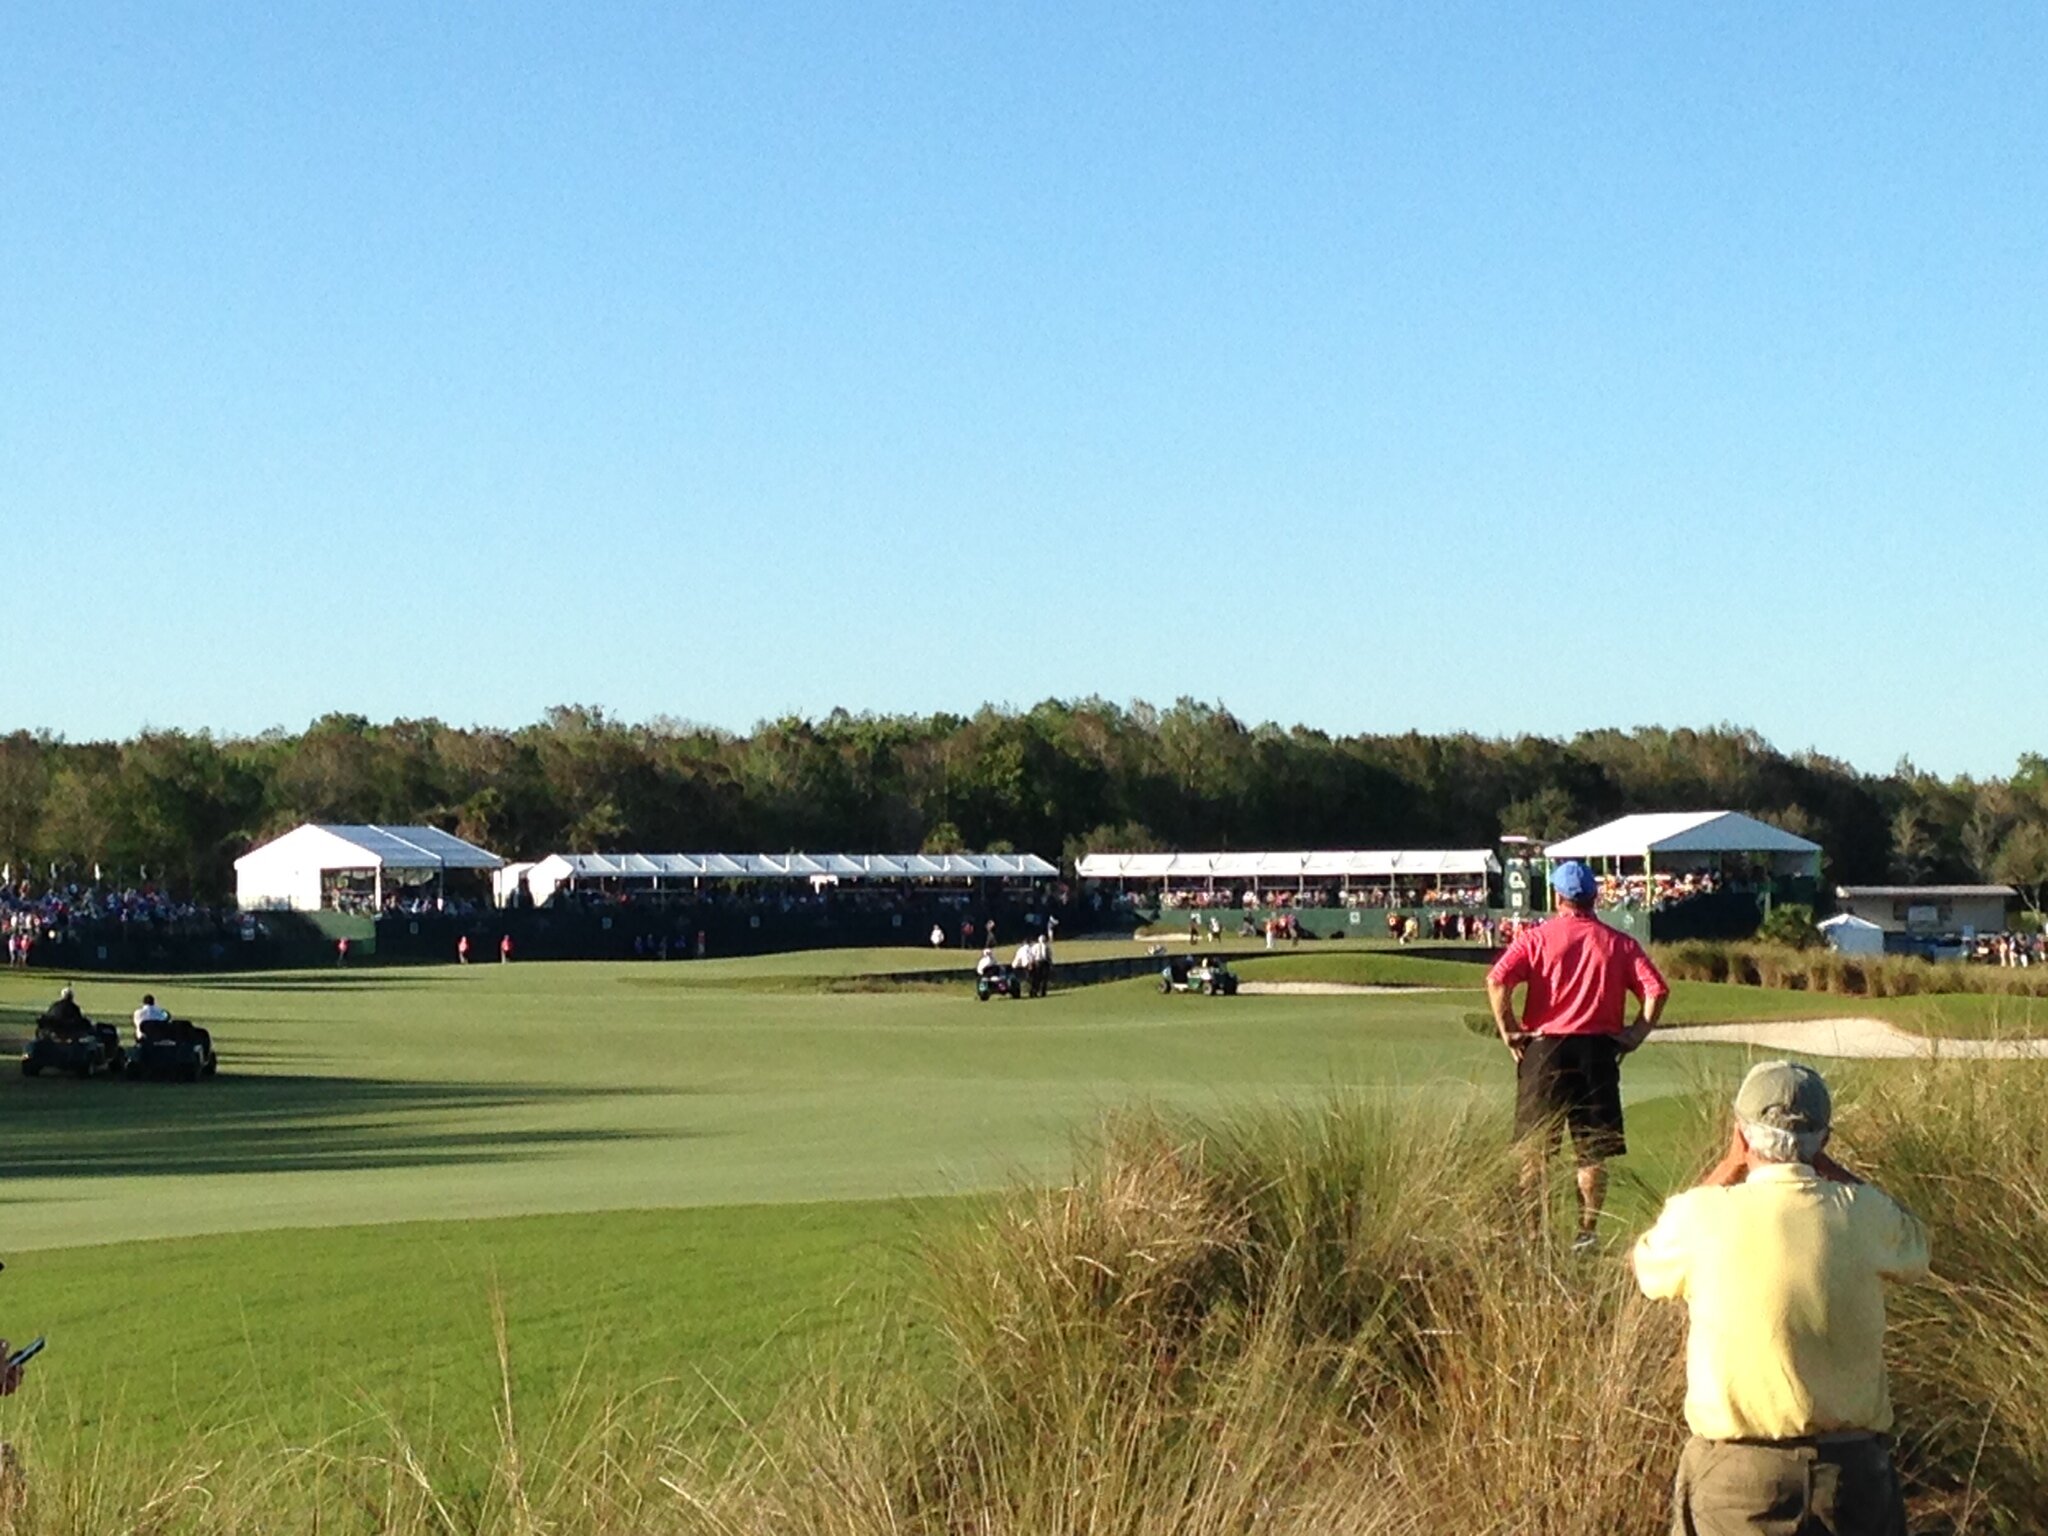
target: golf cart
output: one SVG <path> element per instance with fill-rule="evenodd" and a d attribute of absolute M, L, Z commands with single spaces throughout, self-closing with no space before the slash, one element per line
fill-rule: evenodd
<path fill-rule="evenodd" d="M 127 1063 L 115 1025 L 94 1022 L 79 1014 L 69 1018 L 47 1014 L 37 1020 L 35 1035 L 24 1048 L 21 1059 L 21 1073 L 32 1078 L 47 1070 L 88 1078 L 100 1073 L 119 1074 Z"/>
<path fill-rule="evenodd" d="M 978 1001 L 985 1002 L 995 996 L 1018 998 L 1024 997 L 1026 982 L 1025 974 L 1008 966 L 999 964 L 989 969 L 978 971 L 976 977 L 976 996 Z"/>
<path fill-rule="evenodd" d="M 150 1020 L 140 1025 L 140 1038 L 127 1055 L 127 1072 L 131 1077 L 193 1082 L 214 1076 L 218 1066 L 209 1031 L 183 1019 Z"/>
<path fill-rule="evenodd" d="M 1172 957 L 1160 971 L 1160 991 L 1164 994 L 1187 992 L 1213 996 L 1234 996 L 1238 989 L 1238 978 L 1224 960 L 1190 955 Z"/>

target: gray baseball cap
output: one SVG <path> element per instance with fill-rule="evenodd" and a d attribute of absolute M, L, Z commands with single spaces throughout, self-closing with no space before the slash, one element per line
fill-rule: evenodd
<path fill-rule="evenodd" d="M 1803 1064 L 1781 1061 L 1759 1063 L 1747 1075 L 1735 1097 L 1734 1110 L 1740 1122 L 1797 1133 L 1827 1130 L 1831 1123 L 1831 1100 L 1828 1088 L 1818 1072 Z"/>

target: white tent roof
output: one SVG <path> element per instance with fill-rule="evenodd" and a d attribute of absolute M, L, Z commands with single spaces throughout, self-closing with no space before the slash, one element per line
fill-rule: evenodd
<path fill-rule="evenodd" d="M 1881 925 L 1850 913 L 1841 913 L 1822 921 L 1816 925 L 1821 931 L 1844 930 L 1867 930 L 1875 932 L 1883 932 Z"/>
<path fill-rule="evenodd" d="M 1500 865 L 1491 850 L 1463 850 L 1167 853 L 1089 853 L 1076 866 L 1081 877 L 1147 880 L 1210 878 L 1257 880 L 1270 879 L 1476 875 L 1496 873 Z"/>
<path fill-rule="evenodd" d="M 400 870 L 497 870 L 504 862 L 499 856 L 437 828 L 422 826 L 384 826 L 365 824 L 307 824 L 249 851 L 235 861 L 235 867 L 289 861 L 294 867 L 328 870 L 389 869 Z"/>
<path fill-rule="evenodd" d="M 539 862 L 534 870 L 546 880 L 683 878 L 801 880 L 825 877 L 848 879 L 1044 878 L 1057 875 L 1057 867 L 1033 854 L 793 854 L 555 854 Z"/>
<path fill-rule="evenodd" d="M 1544 851 L 1549 858 L 1641 857 L 1646 853 L 1744 852 L 1751 853 L 1819 853 L 1817 844 L 1742 813 L 1709 811 L 1678 813 L 1643 813 L 1630 815 L 1548 846 Z"/>
<path fill-rule="evenodd" d="M 1872 886 L 1837 886 L 1836 894 L 1839 899 L 1856 899 L 1863 898 L 1935 901 L 1945 898 L 2016 898 L 2019 892 L 2011 885 L 1872 885 Z"/>

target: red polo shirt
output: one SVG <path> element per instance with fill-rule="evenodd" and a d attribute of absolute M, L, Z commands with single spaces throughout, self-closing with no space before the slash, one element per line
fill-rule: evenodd
<path fill-rule="evenodd" d="M 1518 936 L 1491 969 L 1488 982 L 1506 987 L 1528 983 L 1522 1028 L 1543 1035 L 1616 1034 L 1624 1030 L 1625 996 L 1646 999 L 1666 995 L 1669 987 L 1639 943 L 1588 914 L 1567 911 Z"/>

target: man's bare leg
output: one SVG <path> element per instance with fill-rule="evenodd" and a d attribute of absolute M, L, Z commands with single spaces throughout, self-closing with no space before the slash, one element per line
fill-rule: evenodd
<path fill-rule="evenodd" d="M 1586 1237 L 1594 1233 L 1603 1207 L 1607 1184 L 1607 1176 L 1603 1161 L 1581 1162 L 1576 1171 L 1576 1180 L 1580 1198 L 1579 1236 Z"/>

